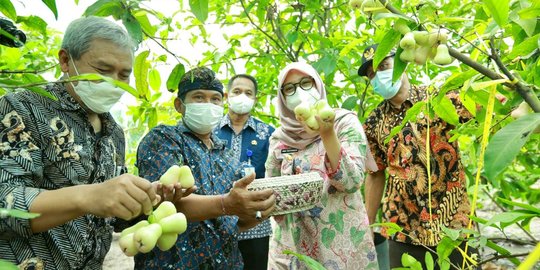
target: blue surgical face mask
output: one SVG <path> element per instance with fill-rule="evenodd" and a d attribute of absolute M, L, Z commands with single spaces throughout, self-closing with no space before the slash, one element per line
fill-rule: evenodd
<path fill-rule="evenodd" d="M 373 79 L 371 79 L 371 83 L 373 87 L 375 93 L 380 94 L 385 100 L 390 99 L 396 95 L 400 88 L 402 83 L 400 78 L 397 82 L 393 83 L 392 82 L 393 69 L 389 69 L 382 71 L 377 71 Z"/>

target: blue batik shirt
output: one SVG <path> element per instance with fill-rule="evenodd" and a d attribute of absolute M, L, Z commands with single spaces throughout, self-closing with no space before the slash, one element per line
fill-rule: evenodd
<path fill-rule="evenodd" d="M 255 118 L 250 116 L 241 132 L 237 135 L 234 131 L 229 115 L 225 115 L 220 124 L 214 131 L 215 135 L 226 142 L 227 147 L 232 150 L 234 157 L 242 163 L 247 163 L 247 149 L 251 150 L 253 154 L 251 158 L 251 163 L 255 168 L 256 174 L 256 178 L 264 178 L 265 172 L 265 163 L 268 155 L 269 143 L 269 138 L 275 129 L 271 126 Z M 254 239 L 270 236 L 272 231 L 270 221 L 266 220 L 253 228 L 240 234 L 239 240 Z"/>
<path fill-rule="evenodd" d="M 175 164 L 184 164 L 191 167 L 197 189 L 196 193 L 202 195 L 214 195 L 227 193 L 232 187 L 234 181 L 240 178 L 239 163 L 231 156 L 231 152 L 226 150 L 224 142 L 212 134 L 211 138 L 214 144 L 212 149 L 208 149 L 205 144 L 192 133 L 182 122 L 175 126 L 160 125 L 151 130 L 142 140 L 137 151 L 137 165 L 140 176 L 151 181 L 158 181 L 160 176 L 171 166 Z M 221 217 L 198 222 L 189 222 L 187 230 L 179 236 L 176 245 L 167 251 L 161 251 L 155 247 L 150 253 L 136 255 L 135 260 L 135 269 L 243 269 L 243 262 L 237 243 L 238 231 L 237 222 L 239 217 L 233 216 L 221 216 Z"/>

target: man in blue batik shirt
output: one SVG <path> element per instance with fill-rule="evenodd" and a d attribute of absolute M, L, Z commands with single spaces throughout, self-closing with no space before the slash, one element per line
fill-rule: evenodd
<path fill-rule="evenodd" d="M 228 91 L 224 94 L 227 98 L 229 106 L 229 113 L 222 120 L 219 126 L 214 132 L 221 139 L 226 141 L 228 148 L 232 149 L 233 156 L 242 163 L 246 164 L 250 158 L 251 165 L 255 167 L 256 174 L 256 178 L 264 178 L 265 170 L 264 165 L 268 156 L 269 138 L 274 131 L 273 127 L 260 121 L 251 116 L 251 110 L 256 103 L 257 83 L 254 77 L 246 74 L 238 74 L 231 78 L 228 85 Z M 244 262 L 244 269 L 250 270 L 255 269 L 267 269 L 269 242 L 269 237 L 272 231 L 269 219 L 265 220 L 254 228 L 240 234 L 238 243 Z M 247 151 L 252 152 L 252 156 L 248 157 Z"/>
<path fill-rule="evenodd" d="M 183 115 L 182 120 L 178 125 L 172 126 L 161 125 L 154 128 L 142 139 L 137 152 L 137 165 L 140 175 L 151 181 L 158 181 L 161 175 L 171 166 L 177 164 L 184 164 L 190 167 L 195 179 L 196 191 L 190 195 L 174 201 L 177 210 L 185 214 L 189 223 L 186 231 L 179 235 L 175 246 L 165 252 L 155 248 L 147 254 L 138 254 L 135 258 L 135 269 L 244 269 L 237 243 L 238 232 L 253 227 L 270 214 L 274 207 L 275 197 L 272 190 L 256 191 L 249 191 L 245 188 L 254 178 L 253 174 L 239 180 L 239 162 L 235 160 L 225 148 L 224 142 L 215 136 L 212 131 L 220 122 L 223 116 L 223 86 L 212 71 L 203 67 L 194 69 L 184 74 L 178 86 L 178 96 L 174 102 L 176 110 Z M 180 187 L 175 186 L 175 193 Z"/>

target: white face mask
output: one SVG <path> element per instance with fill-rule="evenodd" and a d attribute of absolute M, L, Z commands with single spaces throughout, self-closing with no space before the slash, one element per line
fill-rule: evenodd
<path fill-rule="evenodd" d="M 234 113 L 241 114 L 246 114 L 250 112 L 254 105 L 254 99 L 252 99 L 246 95 L 244 94 L 240 94 L 240 95 L 228 98 L 229 107 Z"/>
<path fill-rule="evenodd" d="M 210 103 L 187 103 L 185 105 L 186 109 L 183 118 L 184 123 L 186 124 L 189 129 L 198 134 L 204 135 L 210 133 L 220 122 L 223 116 L 223 107 Z"/>
<path fill-rule="evenodd" d="M 75 92 L 80 98 L 85 105 L 92 111 L 99 114 L 109 112 L 113 105 L 117 103 L 125 92 L 125 91 L 121 89 L 106 81 L 96 83 L 89 81 L 78 81 L 78 85 L 74 85 L 73 82 L 70 82 Z M 71 58 L 76 74 L 80 75 L 72 59 Z M 69 78 L 69 74 L 66 73 L 68 78 Z"/>
<path fill-rule="evenodd" d="M 291 96 L 286 96 L 286 107 L 292 111 L 294 111 L 294 108 L 304 101 L 308 102 L 310 106 L 314 104 L 320 99 L 320 95 L 317 89 L 314 87 L 308 90 L 303 89 L 298 86 L 295 93 Z"/>

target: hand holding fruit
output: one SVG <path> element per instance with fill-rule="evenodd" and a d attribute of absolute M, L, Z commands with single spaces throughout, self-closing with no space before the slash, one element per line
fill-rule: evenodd
<path fill-rule="evenodd" d="M 153 212 L 149 213 L 148 220 L 143 220 L 132 226 L 123 230 L 120 236 L 119 245 L 126 256 L 133 256 L 140 252 L 145 253 L 149 252 L 157 245 L 159 249 L 164 251 L 173 247 L 176 242 L 178 234 L 183 233 L 187 228 L 187 219 L 183 213 L 177 213 L 176 207 L 173 202 L 167 201 L 163 201 Z M 186 192 L 181 191 L 184 186 L 190 194 L 195 189 L 193 176 L 189 167 L 173 165 L 164 173 L 160 179 L 160 185 L 169 186 L 174 186 L 174 201 L 179 200 Z"/>
<path fill-rule="evenodd" d="M 187 196 L 192 193 L 196 190 L 196 186 L 194 186 L 194 178 L 189 167 L 184 165 L 185 166 L 172 165 L 160 178 L 158 191 L 159 190 L 163 200 L 177 202 L 183 197 Z"/>
<path fill-rule="evenodd" d="M 129 174 L 122 174 L 122 175 L 95 185 L 88 185 L 87 196 L 84 196 L 80 203 L 79 208 L 85 210 L 85 212 L 102 217 L 118 217 L 127 220 L 129 220 L 144 213 L 147 214 L 151 212 L 154 205 L 160 201 L 160 196 L 156 194 L 155 189 L 148 180 Z M 107 197 L 102 195 L 107 193 Z"/>

